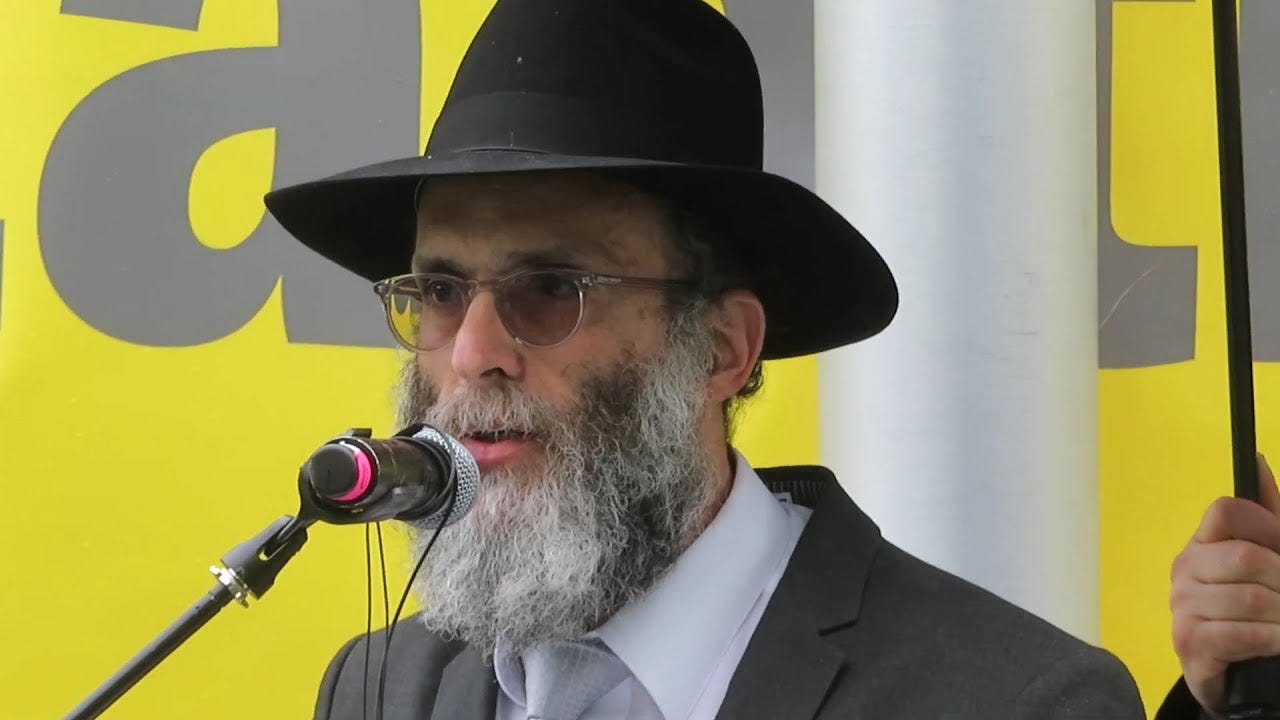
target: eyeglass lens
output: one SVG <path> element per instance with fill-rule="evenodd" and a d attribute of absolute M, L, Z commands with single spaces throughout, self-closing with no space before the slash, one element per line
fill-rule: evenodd
<path fill-rule="evenodd" d="M 542 347 L 555 345 L 567 339 L 577 328 L 582 314 L 582 293 L 572 277 L 553 271 L 534 271 L 506 278 L 495 286 L 497 312 L 508 333 L 525 344 Z M 448 345 L 460 328 L 470 303 L 468 284 L 457 279 L 439 277 L 425 278 L 405 278 L 405 284 L 393 288 L 386 302 L 390 326 L 403 343 L 421 350 L 433 350 Z"/>

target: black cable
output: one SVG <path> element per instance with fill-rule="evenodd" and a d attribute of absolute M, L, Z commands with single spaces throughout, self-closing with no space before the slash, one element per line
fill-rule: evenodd
<path fill-rule="evenodd" d="M 457 498 L 457 472 L 450 463 L 450 475 L 448 480 L 449 498 L 445 513 L 414 567 L 408 579 L 399 601 L 393 618 L 387 627 L 386 644 L 388 651 L 384 653 L 379 673 L 376 716 L 377 720 L 383 720 L 383 705 L 385 693 L 386 673 L 391 638 L 415 579 L 423 566 L 426 558 L 438 539 L 441 531 L 451 518 Z"/>
<path fill-rule="evenodd" d="M 383 603 L 383 620 L 385 626 L 383 656 L 382 666 L 385 667 L 386 659 L 390 652 L 390 641 L 391 637 L 389 603 L 388 588 L 388 580 L 386 570 L 383 539 L 381 529 L 381 522 L 375 524 L 377 534 L 381 584 Z M 371 643 L 366 641 L 366 651 Z M 379 702 L 379 718 L 381 710 L 381 702 Z"/>
<path fill-rule="evenodd" d="M 370 648 L 371 643 L 367 640 L 371 632 L 372 626 L 372 585 L 370 533 L 367 523 L 364 528 L 366 571 L 366 639 L 364 651 L 364 665 L 362 675 L 362 719 L 367 720 L 367 711 L 368 705 L 367 700 L 369 680 Z"/>
<path fill-rule="evenodd" d="M 376 523 L 375 526 L 377 535 L 378 549 L 383 598 L 384 622 L 387 622 L 389 615 L 389 598 L 388 594 L 386 564 L 385 560 L 383 539 L 381 529 L 381 523 Z"/>
<path fill-rule="evenodd" d="M 365 524 L 366 593 L 366 638 L 370 638 L 372 631 L 372 588 L 371 543 L 369 525 Z M 381 587 L 383 599 L 384 623 L 388 623 L 390 615 L 388 585 L 385 558 L 384 543 L 380 523 L 373 523 L 376 529 L 380 570 Z M 371 644 L 367 639 L 364 650 L 364 662 L 362 690 L 362 719 L 367 720 L 369 675 Z M 390 634 L 389 629 L 384 642 L 384 659 L 389 652 Z"/>

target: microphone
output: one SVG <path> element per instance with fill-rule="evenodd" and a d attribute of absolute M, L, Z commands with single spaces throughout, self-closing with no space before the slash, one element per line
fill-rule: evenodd
<path fill-rule="evenodd" d="M 339 523 L 363 523 L 394 519 L 408 521 L 418 526 L 433 529 L 456 522 L 469 510 L 478 491 L 479 473 L 475 460 L 457 440 L 427 425 L 410 426 L 390 439 L 370 439 L 367 431 L 355 431 L 330 441 L 314 452 L 301 469 L 300 485 L 308 489 L 324 520 Z M 451 495 L 457 495 L 445 521 Z"/>

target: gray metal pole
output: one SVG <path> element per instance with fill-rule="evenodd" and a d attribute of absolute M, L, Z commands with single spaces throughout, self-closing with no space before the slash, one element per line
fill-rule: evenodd
<path fill-rule="evenodd" d="M 1096 641 L 1098 623 L 1095 3 L 1078 0 L 817 0 L 815 6 L 817 188 L 880 248 L 901 282 L 901 311 L 891 328 L 876 340 L 819 357 L 821 454 L 890 539 L 929 561 L 972 580 L 1087 640 Z"/>

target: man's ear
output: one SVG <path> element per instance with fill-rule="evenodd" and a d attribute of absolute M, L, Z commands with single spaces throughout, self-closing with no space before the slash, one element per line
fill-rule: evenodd
<path fill-rule="evenodd" d="M 749 290 L 731 290 L 719 297 L 711 309 L 711 325 L 714 337 L 714 360 L 708 384 L 709 400 L 716 403 L 724 402 L 735 395 L 748 381 L 762 351 L 766 325 L 764 310 L 757 296 Z"/>

